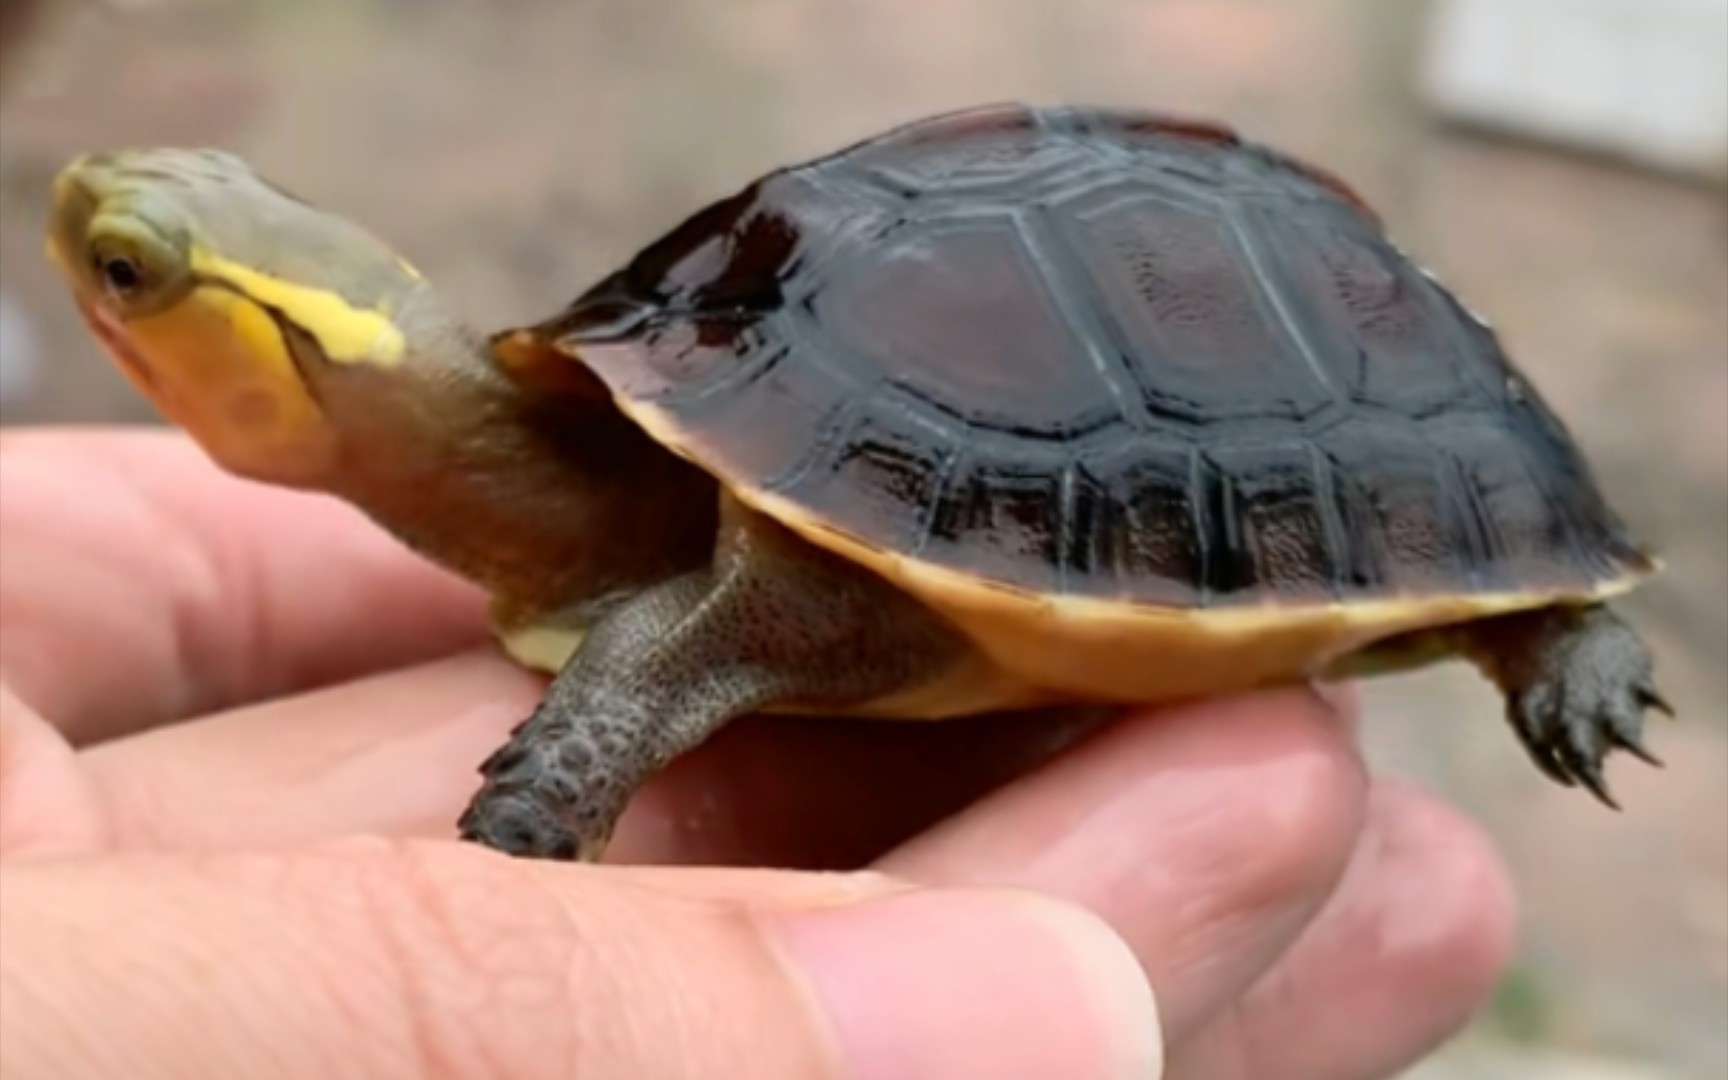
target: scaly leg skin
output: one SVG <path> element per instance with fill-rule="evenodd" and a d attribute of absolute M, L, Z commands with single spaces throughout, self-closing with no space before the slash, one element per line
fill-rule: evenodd
<path fill-rule="evenodd" d="M 1612 749 L 1622 749 L 1655 766 L 1661 763 L 1642 744 L 1643 713 L 1651 707 L 1672 716 L 1672 711 L 1656 690 L 1651 657 L 1637 634 L 1605 606 L 1558 607 L 1485 619 L 1453 630 L 1459 651 L 1476 663 L 1506 694 L 1509 722 L 1539 769 L 1566 787 L 1580 782 L 1607 806 L 1619 809 L 1603 778 L 1602 761 Z"/>
<path fill-rule="evenodd" d="M 773 705 L 828 707 L 864 702 L 942 676 L 969 655 L 969 645 L 945 623 L 879 579 L 800 540 L 783 527 L 728 502 L 712 567 L 652 587 L 601 618 L 554 680 L 537 711 L 480 768 L 486 780 L 458 824 L 464 837 L 513 855 L 598 861 L 628 800 L 649 776 L 738 716 Z"/>

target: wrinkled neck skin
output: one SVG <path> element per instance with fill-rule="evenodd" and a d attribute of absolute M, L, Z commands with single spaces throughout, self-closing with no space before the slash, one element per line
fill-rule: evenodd
<path fill-rule="evenodd" d="M 548 398 L 528 393 L 492 366 L 480 336 L 429 311 L 397 314 L 414 346 L 399 366 L 386 370 L 358 366 L 327 372 L 321 396 L 327 417 L 342 435 L 337 464 L 317 486 L 352 502 L 414 550 L 491 591 L 502 623 L 519 625 L 554 614 L 596 614 L 608 604 L 666 578 L 704 564 L 712 551 L 718 496 L 715 480 L 651 441 L 606 399 Z"/>

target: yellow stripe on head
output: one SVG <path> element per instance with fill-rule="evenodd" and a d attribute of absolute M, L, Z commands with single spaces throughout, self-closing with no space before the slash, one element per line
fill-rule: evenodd
<path fill-rule="evenodd" d="M 278 312 L 317 343 L 326 360 L 340 364 L 364 364 L 387 367 L 401 363 L 407 350 L 402 331 L 384 311 L 355 307 L 335 291 L 296 284 L 224 259 L 195 245 L 190 252 L 190 266 L 197 275 L 226 284 L 239 293 Z"/>

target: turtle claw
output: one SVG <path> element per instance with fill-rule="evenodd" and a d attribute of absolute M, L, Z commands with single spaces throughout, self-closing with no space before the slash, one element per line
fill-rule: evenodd
<path fill-rule="evenodd" d="M 1647 708 L 1653 709 L 1670 718 L 1675 718 L 1676 712 L 1669 702 L 1662 696 L 1652 684 L 1646 682 L 1637 686 L 1634 691 L 1641 705 Z"/>
<path fill-rule="evenodd" d="M 1511 695 L 1508 713 L 1515 734 L 1537 768 L 1550 779 L 1563 786 L 1575 786 L 1575 780 L 1558 758 L 1551 742 L 1540 734 L 1546 730 L 1552 710 L 1547 707 L 1548 696 L 1543 687 L 1536 687 L 1530 691 Z"/>
<path fill-rule="evenodd" d="M 1604 777 L 1604 760 L 1618 749 L 1656 768 L 1663 763 L 1643 745 L 1645 713 L 1654 710 L 1673 715 L 1672 709 L 1656 688 L 1652 660 L 1641 638 L 1604 605 L 1558 606 L 1491 618 L 1461 629 L 1458 639 L 1461 648 L 1505 693 L 1509 723 L 1534 764 L 1549 778 L 1567 787 L 1581 786 L 1608 807 L 1620 808 Z"/>
<path fill-rule="evenodd" d="M 1582 786 L 1607 807 L 1621 809 L 1604 778 L 1603 763 L 1611 751 L 1619 748 L 1658 768 L 1662 763 L 1643 746 L 1640 733 L 1642 706 L 1629 697 L 1601 699 L 1576 691 L 1558 694 L 1528 693 L 1515 697 L 1509 710 L 1510 723 L 1539 769 L 1563 786 Z M 1553 703 L 1541 709 L 1531 707 L 1531 701 Z"/>
<path fill-rule="evenodd" d="M 1581 761 L 1574 764 L 1573 768 L 1580 781 L 1592 794 L 1596 799 L 1612 810 L 1621 811 L 1621 806 L 1611 793 L 1602 772 L 1600 762 Z"/>
<path fill-rule="evenodd" d="M 1628 683 L 1599 677 L 1561 678 L 1557 682 L 1544 684 L 1512 697 L 1508 713 L 1513 728 L 1541 771 L 1566 786 L 1582 786 L 1608 807 L 1621 809 L 1604 779 L 1603 764 L 1609 754 L 1618 749 L 1654 768 L 1664 767 L 1664 762 L 1644 745 L 1642 728 L 1645 711 L 1659 707 L 1644 690 Z"/>
<path fill-rule="evenodd" d="M 1637 734 L 1627 734 L 1616 729 L 1609 734 L 1614 744 L 1653 768 L 1665 768 L 1665 762 L 1645 747 Z"/>
<path fill-rule="evenodd" d="M 521 764 L 527 757 L 527 750 L 519 742 L 511 741 L 500 747 L 479 764 L 478 770 L 481 774 L 490 776 L 506 772 Z"/>

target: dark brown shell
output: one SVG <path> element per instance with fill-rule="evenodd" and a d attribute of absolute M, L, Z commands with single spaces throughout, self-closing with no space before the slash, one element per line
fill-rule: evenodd
<path fill-rule="evenodd" d="M 1142 604 L 1202 607 L 1243 601 L 1322 602 L 1401 594 L 1590 590 L 1650 568 L 1602 497 L 1561 423 L 1509 363 L 1490 330 L 1388 242 L 1375 215 L 1336 178 L 1210 125 L 1128 113 L 995 107 L 915 123 L 804 166 L 777 171 L 690 219 L 537 330 L 592 366 L 629 412 L 736 488 L 761 494 L 812 528 L 1012 590 Z"/>

